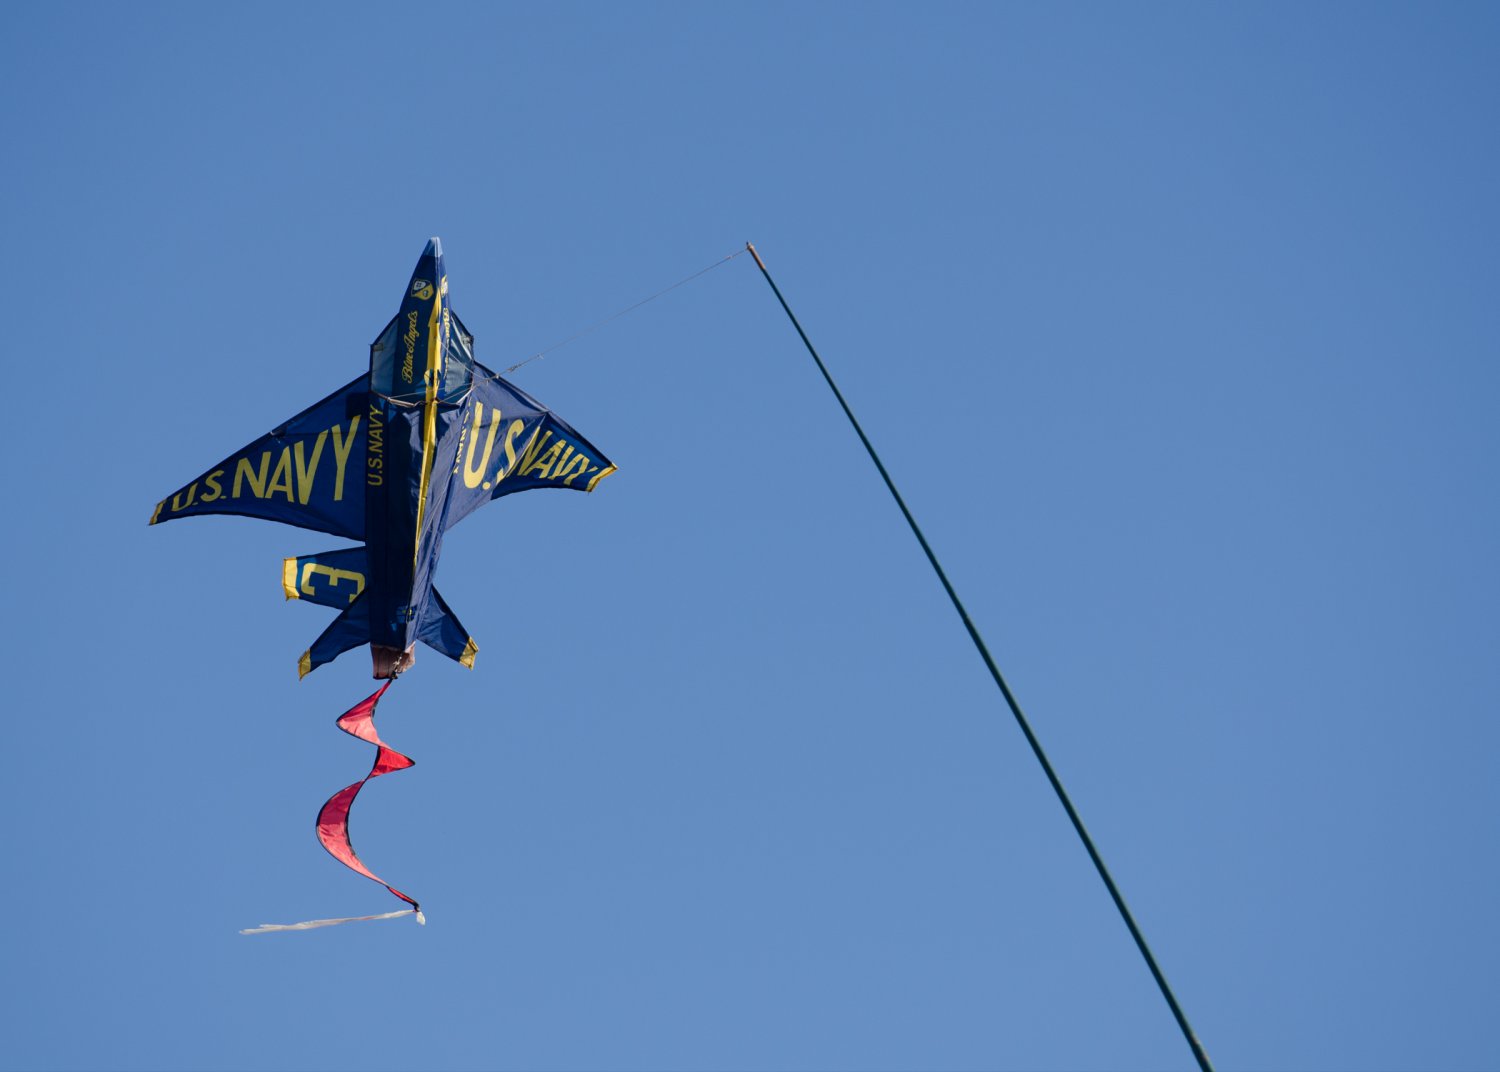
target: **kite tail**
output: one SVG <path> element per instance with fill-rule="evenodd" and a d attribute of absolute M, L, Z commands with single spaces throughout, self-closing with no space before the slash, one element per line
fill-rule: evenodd
<path fill-rule="evenodd" d="M 308 930 L 351 922 L 391 919 L 414 914 L 416 910 L 406 909 L 382 914 L 306 921 L 293 924 L 263 924 L 258 927 L 239 930 L 241 934 L 250 935 L 286 931 Z"/>
<path fill-rule="evenodd" d="M 377 752 L 370 773 L 358 782 L 342 789 L 324 804 L 318 815 L 316 829 L 318 840 L 328 852 L 347 867 L 381 884 L 392 894 L 412 907 L 407 909 L 376 915 L 307 921 L 293 924 L 264 924 L 257 928 L 241 930 L 242 935 L 294 930 L 305 930 L 351 922 L 388 919 L 414 914 L 419 924 L 425 924 L 425 919 L 416 900 L 380 879 L 362 863 L 352 847 L 348 826 L 353 801 L 366 782 L 379 775 L 413 766 L 415 761 L 389 747 L 380 739 L 373 725 L 373 715 L 378 701 L 393 682 L 388 680 L 380 689 L 339 717 L 335 725 L 345 732 L 377 746 Z"/>

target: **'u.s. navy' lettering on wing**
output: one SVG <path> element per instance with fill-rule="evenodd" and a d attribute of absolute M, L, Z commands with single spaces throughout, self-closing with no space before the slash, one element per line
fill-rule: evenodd
<path fill-rule="evenodd" d="M 347 465 L 359 419 L 358 415 L 345 424 L 337 424 L 316 434 L 310 449 L 303 438 L 285 445 L 247 453 L 233 460 L 232 482 L 225 488 L 227 465 L 213 470 L 170 497 L 169 504 L 157 515 L 179 513 L 196 503 L 204 505 L 215 503 L 225 496 L 232 500 L 248 497 L 265 500 L 279 497 L 288 504 L 309 505 L 316 490 L 325 493 L 333 503 L 343 499 Z M 325 446 L 332 438 L 332 447 L 325 460 Z"/>
<path fill-rule="evenodd" d="M 362 377 L 281 425 L 168 496 L 155 508 L 152 524 L 177 517 L 213 513 L 255 516 L 354 538 L 362 537 L 364 526 L 364 482 L 355 475 L 363 467 L 365 413 L 368 377 Z"/>

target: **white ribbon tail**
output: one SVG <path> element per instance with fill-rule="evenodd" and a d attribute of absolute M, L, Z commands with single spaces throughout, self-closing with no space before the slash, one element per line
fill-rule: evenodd
<path fill-rule="evenodd" d="M 382 914 L 340 918 L 314 920 L 290 924 L 263 924 L 258 927 L 240 930 L 241 935 L 252 935 L 288 931 L 301 931 L 354 922 L 384 920 L 411 915 L 415 915 L 417 923 L 425 925 L 425 918 L 419 910 L 407 909 Z"/>

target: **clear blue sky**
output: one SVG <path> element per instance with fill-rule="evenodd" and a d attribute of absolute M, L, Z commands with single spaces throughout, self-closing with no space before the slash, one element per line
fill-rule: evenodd
<path fill-rule="evenodd" d="M 0 930 L 0 1065 L 7 1069 L 1172 1069 L 1191 1059 L 1096 875 L 917 548 L 748 256 L 737 259 L 516 375 L 621 467 L 593 496 L 527 493 L 486 508 L 447 540 L 438 583 L 483 649 L 472 673 L 427 652 L 380 708 L 381 733 L 418 765 L 368 788 L 354 811 L 354 843 L 375 871 L 421 898 L 430 918 L 243 939 L 238 927 L 398 907 L 320 851 L 310 825 L 324 798 L 368 769 L 369 751 L 331 723 L 372 687 L 360 652 L 297 682 L 296 660 L 330 612 L 281 599 L 280 558 L 338 545 L 320 534 L 227 517 L 145 526 L 156 499 L 359 372 L 427 237 L 443 237 L 454 299 L 487 365 L 504 368 L 754 240 L 862 417 L 1041 735 L 1220 1069 L 1485 1069 L 1500 1065 L 1496 1025 L 1500 513 L 1497 509 L 1500 14 L 1493 5 L 1288 5 L 47 5 L 11 8 L 2 59 L 10 462 L 4 471 L 6 774 L 0 784 L 7 922 Z"/>

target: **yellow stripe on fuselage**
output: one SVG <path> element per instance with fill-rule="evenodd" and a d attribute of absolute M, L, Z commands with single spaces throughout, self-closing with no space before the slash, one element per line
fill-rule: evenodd
<path fill-rule="evenodd" d="M 446 295 L 445 278 L 437 284 L 429 321 L 423 423 L 422 465 L 413 554 L 414 570 L 419 556 L 425 511 L 434 461 L 433 450 L 436 433 L 437 401 L 444 341 L 441 336 L 442 310 Z"/>

